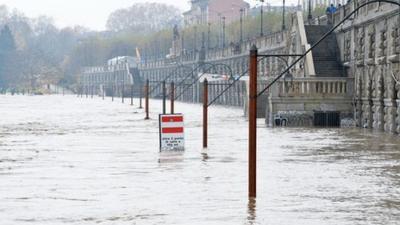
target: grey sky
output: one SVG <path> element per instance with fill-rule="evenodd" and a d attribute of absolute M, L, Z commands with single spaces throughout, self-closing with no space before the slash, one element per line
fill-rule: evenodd
<path fill-rule="evenodd" d="M 187 10 L 190 6 L 188 0 L 153 0 L 149 1 L 143 0 L 0 0 L 0 5 L 6 4 L 11 9 L 16 8 L 30 17 L 36 17 L 40 15 L 46 15 L 54 18 L 56 25 L 60 27 L 79 25 L 85 26 L 95 30 L 103 30 L 104 28 L 109 14 L 116 9 L 128 7 L 137 2 L 159 2 L 173 5 L 183 10 Z M 246 0 L 253 5 L 258 1 L 255 0 Z M 267 2 L 281 2 L 278 0 L 273 0 Z"/>

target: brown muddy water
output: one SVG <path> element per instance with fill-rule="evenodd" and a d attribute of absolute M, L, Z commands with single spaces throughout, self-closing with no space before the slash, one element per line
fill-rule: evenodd
<path fill-rule="evenodd" d="M 120 103 L 120 99 L 83 99 L 71 96 L 0 96 L 0 225 L 113 224 L 117 225 L 148 224 L 260 224 L 283 225 L 400 224 L 400 136 L 359 129 L 276 129 L 266 128 L 262 120 L 259 121 L 258 138 L 258 196 L 256 201 L 247 201 L 247 124 L 240 108 L 210 107 L 209 150 L 201 149 L 201 105 L 177 103 L 176 110 L 185 114 L 186 149 L 184 153 L 159 153 L 157 112 L 161 111 L 159 101 L 151 101 L 151 120 L 145 122 L 143 110 L 137 108 L 137 98 L 134 106 Z"/>

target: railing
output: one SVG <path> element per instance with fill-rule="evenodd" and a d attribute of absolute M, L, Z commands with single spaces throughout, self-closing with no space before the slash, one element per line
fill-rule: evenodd
<path fill-rule="evenodd" d="M 250 50 L 251 45 L 255 44 L 261 51 L 274 48 L 285 47 L 286 31 L 280 31 L 278 32 L 272 33 L 261 37 L 257 37 L 246 40 L 237 47 L 228 45 L 228 46 L 224 48 L 220 48 L 210 49 L 206 50 L 206 61 L 210 61 L 242 54 L 247 54 Z M 196 61 L 200 49 L 196 51 L 186 51 L 180 56 L 176 58 L 170 59 L 163 59 L 147 60 L 140 65 L 141 69 L 163 67 L 172 64 L 177 61 L 184 63 L 185 62 L 192 62 Z"/>
<path fill-rule="evenodd" d="M 276 47 L 284 47 L 284 41 L 286 38 L 286 31 L 281 31 L 273 33 L 261 37 L 257 37 L 245 40 L 243 43 L 239 44 L 235 50 L 235 46 L 229 46 L 223 49 L 211 49 L 207 51 L 206 56 L 206 60 L 211 60 L 226 57 L 228 57 L 249 52 L 252 44 L 256 44 L 256 45 L 261 51 L 264 49 L 270 49 Z"/>
<path fill-rule="evenodd" d="M 278 97 L 307 97 L 314 96 L 316 97 L 321 96 L 325 97 L 330 96 L 351 96 L 352 92 L 352 88 L 353 78 L 297 78 L 292 81 L 290 80 L 280 80 L 277 86 L 278 90 Z"/>
<path fill-rule="evenodd" d="M 385 3 L 380 3 L 376 2 L 378 3 L 373 3 L 362 8 L 355 14 L 355 18 L 363 18 L 366 20 L 368 20 L 374 17 L 373 14 L 382 14 L 380 15 L 388 14 L 388 12 L 390 12 L 397 13 L 395 12 L 399 10 L 399 7 L 394 6 L 393 4 Z M 350 13 L 360 5 L 364 4 L 365 3 L 369 1 L 367 0 L 355 0 L 339 8 L 335 14 L 334 12 L 333 19 L 334 19 L 333 23 L 336 24 L 340 22 L 343 19 Z"/>

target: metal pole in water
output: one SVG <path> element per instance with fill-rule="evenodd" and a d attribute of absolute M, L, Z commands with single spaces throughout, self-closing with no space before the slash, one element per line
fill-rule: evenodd
<path fill-rule="evenodd" d="M 104 100 L 105 99 L 105 95 L 106 89 L 104 83 L 102 86 L 102 99 Z"/>
<path fill-rule="evenodd" d="M 164 80 L 162 83 L 162 88 L 163 98 L 162 103 L 163 105 L 162 104 L 163 110 L 163 114 L 166 114 L 166 83 Z"/>
<path fill-rule="evenodd" d="M 121 89 L 121 93 L 122 103 L 124 103 L 124 86 L 125 86 L 123 81 Z"/>
<path fill-rule="evenodd" d="M 149 117 L 149 81 L 147 78 L 146 82 L 145 91 L 145 109 L 146 115 L 145 120 L 151 119 Z"/>
<path fill-rule="evenodd" d="M 144 108 L 142 106 L 142 101 L 143 91 L 143 87 L 144 86 L 140 85 L 140 91 L 138 92 L 140 92 L 139 96 L 140 94 L 139 99 L 139 109 L 140 109 Z"/>
<path fill-rule="evenodd" d="M 134 86 L 132 83 L 131 88 L 131 105 L 133 105 L 133 100 L 134 90 Z"/>
<path fill-rule="evenodd" d="M 114 101 L 114 84 L 112 84 L 111 87 L 112 91 L 111 89 L 112 94 L 111 92 L 112 97 L 112 101 Z"/>
<path fill-rule="evenodd" d="M 171 108 L 170 110 L 171 114 L 174 114 L 174 108 L 175 92 L 175 86 L 174 82 L 171 82 L 170 87 L 171 91 L 170 89 L 170 102 L 171 100 L 170 104 L 171 102 L 170 108 Z"/>
<path fill-rule="evenodd" d="M 257 48 L 254 44 L 251 48 L 250 53 L 249 78 L 249 104 L 248 108 L 249 118 L 249 141 L 248 145 L 249 149 L 249 183 L 248 190 L 249 198 L 256 198 L 256 173 L 257 169 L 256 164 L 256 154 L 257 132 L 256 126 L 257 118 L 257 62 L 257 58 L 258 52 Z"/>
<path fill-rule="evenodd" d="M 207 79 L 205 79 L 203 85 L 203 148 L 207 148 L 208 146 L 208 83 Z"/>
<path fill-rule="evenodd" d="M 94 90 L 93 85 L 91 86 L 90 87 L 91 98 L 93 98 L 94 92 L 93 94 Z"/>

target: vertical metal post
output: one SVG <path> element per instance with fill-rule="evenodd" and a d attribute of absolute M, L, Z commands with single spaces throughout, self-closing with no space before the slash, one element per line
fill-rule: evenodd
<path fill-rule="evenodd" d="M 261 8 L 260 6 L 261 10 L 261 13 L 260 11 L 261 17 L 261 23 L 260 32 L 260 36 L 263 36 L 263 6 L 264 0 L 260 0 L 261 2 Z"/>
<path fill-rule="evenodd" d="M 106 93 L 106 88 L 104 84 L 102 86 L 102 98 L 104 101 Z"/>
<path fill-rule="evenodd" d="M 163 81 L 162 82 L 162 92 L 163 96 L 162 101 L 162 106 L 163 114 L 166 114 L 166 84 L 165 80 Z"/>
<path fill-rule="evenodd" d="M 134 90 L 134 86 L 132 83 L 131 88 L 131 94 L 130 92 L 131 98 L 131 105 L 133 105 L 133 100 Z"/>
<path fill-rule="evenodd" d="M 142 109 L 143 108 L 142 105 L 143 89 L 143 87 L 144 86 L 140 85 L 140 89 L 139 93 L 140 91 L 139 96 L 139 108 Z"/>
<path fill-rule="evenodd" d="M 256 170 L 257 172 L 256 164 L 257 160 L 256 155 L 257 133 L 256 125 L 257 119 L 257 58 L 258 52 L 257 48 L 254 44 L 251 48 L 250 53 L 249 78 L 249 107 L 248 111 L 249 115 L 249 158 L 249 194 L 248 192 L 250 198 L 256 198 Z"/>
<path fill-rule="evenodd" d="M 145 120 L 151 119 L 149 117 L 149 81 L 147 78 L 145 88 L 145 111 L 146 115 Z"/>
<path fill-rule="evenodd" d="M 123 79 L 122 84 L 121 93 L 122 103 L 124 103 L 124 94 L 125 88 L 124 90 L 125 84 Z"/>
<path fill-rule="evenodd" d="M 311 22 L 313 21 L 311 21 L 313 17 L 312 14 L 312 7 L 311 2 L 313 1 L 309 0 L 308 1 L 308 18 L 307 16 L 309 25 L 311 25 Z"/>
<path fill-rule="evenodd" d="M 285 30 L 286 29 L 285 20 L 285 0 L 283 0 L 282 16 L 282 30 Z"/>
<path fill-rule="evenodd" d="M 205 79 L 203 85 L 203 148 L 207 148 L 208 146 L 208 83 L 207 79 Z"/>
<path fill-rule="evenodd" d="M 223 34 L 222 39 L 223 48 L 225 48 L 225 33 L 226 23 L 225 25 L 226 17 L 224 16 L 222 17 L 222 21 L 223 25 L 222 23 L 223 27 L 222 26 L 223 30 Z"/>
<path fill-rule="evenodd" d="M 114 94 L 115 91 L 114 84 L 111 85 L 112 91 L 111 90 L 112 94 L 111 92 L 112 96 L 112 101 L 114 101 L 114 96 L 115 92 Z"/>
<path fill-rule="evenodd" d="M 170 92 L 170 104 L 171 102 L 170 108 L 171 108 L 170 110 L 171 114 L 174 114 L 174 108 L 175 92 L 175 87 L 174 82 L 171 82 L 170 89 L 171 89 Z"/>
<path fill-rule="evenodd" d="M 211 23 L 208 23 L 208 27 L 207 34 L 208 32 L 207 37 L 207 50 L 211 49 L 210 48 L 210 42 L 211 28 Z"/>
<path fill-rule="evenodd" d="M 240 43 L 244 42 L 243 41 L 243 18 L 244 10 L 242 7 L 240 10 Z"/>
<path fill-rule="evenodd" d="M 194 45 L 193 43 L 194 49 L 195 54 L 197 51 L 197 26 L 194 26 Z"/>
<path fill-rule="evenodd" d="M 89 94 L 88 91 L 89 93 L 89 89 L 88 86 L 85 86 L 85 92 L 86 98 L 88 98 L 88 94 Z"/>

